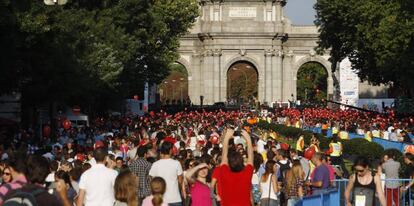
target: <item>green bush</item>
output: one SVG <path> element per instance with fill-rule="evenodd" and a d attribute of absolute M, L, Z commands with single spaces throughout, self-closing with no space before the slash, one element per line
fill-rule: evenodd
<path fill-rule="evenodd" d="M 372 160 L 379 159 L 382 157 L 384 150 L 382 146 L 376 143 L 367 141 L 366 139 L 362 138 L 356 138 L 354 139 L 342 141 L 344 150 L 343 152 L 346 154 L 356 156 L 365 156 Z"/>
<path fill-rule="evenodd" d="M 267 121 L 261 120 L 257 123 L 257 127 L 261 129 L 268 130 L 269 130 L 271 123 L 270 125 Z"/>
<path fill-rule="evenodd" d="M 339 140 L 342 142 L 344 150 L 343 153 L 352 156 L 365 156 L 372 160 L 379 159 L 383 156 L 384 150 L 382 146 L 376 143 L 367 141 L 363 138 L 356 138 L 351 140 Z M 275 131 L 279 134 L 286 137 L 292 138 L 296 140 L 302 135 L 304 135 L 305 145 L 306 146 L 310 145 L 310 140 L 313 134 L 311 131 L 304 130 L 294 127 L 290 127 L 280 124 L 269 123 L 265 121 L 260 121 L 257 126 L 262 129 Z M 320 147 L 321 151 L 324 151 L 330 148 L 329 147 L 330 139 L 325 137 L 321 134 L 317 134 L 317 138 L 319 139 L 320 143 Z M 402 154 L 397 150 L 386 150 L 395 152 L 398 160 Z"/>

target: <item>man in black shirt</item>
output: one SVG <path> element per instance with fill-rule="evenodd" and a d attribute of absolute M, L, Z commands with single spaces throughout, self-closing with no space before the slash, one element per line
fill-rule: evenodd
<path fill-rule="evenodd" d="M 412 144 L 412 141 L 410 137 L 407 133 L 407 132 L 403 130 L 403 131 L 400 132 L 400 133 L 403 138 L 403 142 L 405 143 Z"/>
<path fill-rule="evenodd" d="M 407 166 L 406 167 L 403 174 L 404 175 L 403 178 L 406 179 L 414 179 L 414 155 L 410 153 L 406 153 L 405 155 L 404 153 L 404 161 Z M 409 194 L 413 192 L 413 189 L 414 181 L 412 181 L 407 184 L 403 185 L 401 188 L 402 192 L 405 192 L 405 198 L 404 198 L 407 204 L 411 198 L 411 202 L 413 202 L 413 195 L 411 195 Z"/>

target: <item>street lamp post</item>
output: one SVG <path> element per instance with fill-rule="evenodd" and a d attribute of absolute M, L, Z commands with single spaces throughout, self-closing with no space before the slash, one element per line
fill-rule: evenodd
<path fill-rule="evenodd" d="M 308 95 L 308 92 L 306 87 L 305 90 L 305 102 L 307 102 L 308 97 L 307 99 Z"/>
<path fill-rule="evenodd" d="M 180 78 L 180 100 L 182 105 L 183 103 L 183 96 L 182 87 L 182 83 L 184 79 L 185 78 Z"/>
<path fill-rule="evenodd" d="M 172 88 L 173 86 L 173 95 L 172 95 L 174 99 L 174 102 L 176 100 L 175 95 L 175 84 L 173 84 Z M 174 83 L 177 81 L 175 79 L 171 81 Z"/>
<path fill-rule="evenodd" d="M 165 103 L 166 102 L 168 98 L 168 93 L 167 90 L 168 92 L 168 87 L 167 86 L 168 82 L 166 80 L 164 83 L 165 92 L 164 99 Z"/>

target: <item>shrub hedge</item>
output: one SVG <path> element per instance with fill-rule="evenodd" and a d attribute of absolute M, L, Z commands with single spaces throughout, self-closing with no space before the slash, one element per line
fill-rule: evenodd
<path fill-rule="evenodd" d="M 344 154 L 351 156 L 365 156 L 372 160 L 377 160 L 381 158 L 384 153 L 384 150 L 382 146 L 376 143 L 368 141 L 362 138 L 356 138 L 349 140 L 341 140 L 344 150 Z M 310 145 L 310 140 L 312 136 L 312 132 L 293 127 L 289 127 L 281 124 L 269 123 L 265 121 L 259 121 L 257 125 L 259 129 L 270 130 L 277 132 L 280 135 L 287 137 L 292 138 L 296 140 L 302 135 L 304 135 L 305 145 Z M 320 142 L 320 147 L 323 151 L 328 149 L 330 140 L 326 137 L 321 134 L 316 134 L 316 136 Z"/>

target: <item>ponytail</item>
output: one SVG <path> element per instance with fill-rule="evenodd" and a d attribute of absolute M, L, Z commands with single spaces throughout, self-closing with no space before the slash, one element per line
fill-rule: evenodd
<path fill-rule="evenodd" d="M 162 194 L 153 194 L 153 197 L 152 202 L 153 206 L 161 206 L 163 202 L 163 198 Z"/>
<path fill-rule="evenodd" d="M 151 181 L 151 192 L 153 196 L 152 202 L 153 206 L 161 206 L 163 202 L 163 194 L 165 193 L 166 189 L 166 183 L 164 179 L 160 177 L 154 177 Z"/>

